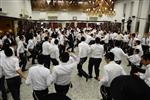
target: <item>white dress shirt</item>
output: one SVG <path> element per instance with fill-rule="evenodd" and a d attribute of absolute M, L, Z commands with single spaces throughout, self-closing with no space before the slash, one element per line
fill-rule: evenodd
<path fill-rule="evenodd" d="M 59 37 L 59 43 L 60 45 L 64 45 L 65 40 L 65 36 L 62 34 L 60 34 Z"/>
<path fill-rule="evenodd" d="M 3 76 L 3 72 L 1 64 L 0 66 L 0 78 L 4 77 Z"/>
<path fill-rule="evenodd" d="M 147 64 L 147 68 L 144 75 L 143 73 L 142 75 L 142 73 L 140 74 L 140 78 L 144 80 L 149 87 L 150 87 L 150 63 L 148 66 Z"/>
<path fill-rule="evenodd" d="M 100 81 L 101 84 L 107 87 L 110 87 L 110 85 L 113 79 L 117 77 L 118 76 L 122 75 L 126 75 L 126 74 L 123 68 L 121 68 L 123 67 L 117 64 L 113 61 L 112 61 L 110 62 L 106 65 L 104 67 L 104 73 L 102 79 Z"/>
<path fill-rule="evenodd" d="M 17 44 L 17 46 L 20 40 L 18 35 L 15 39 Z"/>
<path fill-rule="evenodd" d="M 137 40 L 139 39 L 136 38 L 130 38 L 128 46 L 129 44 L 130 47 L 134 47 L 136 39 Z"/>
<path fill-rule="evenodd" d="M 50 41 L 45 41 L 42 45 L 42 54 L 45 55 L 50 55 L 51 50 L 52 46 L 49 42 Z"/>
<path fill-rule="evenodd" d="M 90 57 L 95 58 L 102 58 L 104 54 L 104 49 L 103 45 L 99 44 L 94 44 L 90 46 L 91 52 Z"/>
<path fill-rule="evenodd" d="M 3 50 L 1 51 L 0 52 L 0 77 L 1 79 L 4 73 L 2 67 L 2 63 L 4 58 L 6 57 Z"/>
<path fill-rule="evenodd" d="M 19 65 L 19 61 L 17 57 L 13 56 L 9 57 L 6 57 L 2 60 L 1 65 L 3 69 L 4 73 L 6 79 L 12 78 L 20 75 L 16 72 L 16 71 L 20 69 Z"/>
<path fill-rule="evenodd" d="M 109 41 L 109 34 L 107 33 L 102 40 L 106 43 L 110 42 Z"/>
<path fill-rule="evenodd" d="M 2 39 L 0 39 L 0 46 L 3 45 Z"/>
<path fill-rule="evenodd" d="M 140 53 L 139 54 L 141 57 L 143 54 L 143 50 L 141 45 L 138 45 L 133 48 L 138 49 L 139 49 Z"/>
<path fill-rule="evenodd" d="M 89 55 L 90 49 L 89 45 L 86 43 L 82 41 L 82 42 L 78 44 L 79 52 L 79 57 L 82 58 L 87 57 Z"/>
<path fill-rule="evenodd" d="M 143 45 L 150 46 L 150 37 L 145 38 L 147 37 L 143 37 L 141 43 Z"/>
<path fill-rule="evenodd" d="M 85 43 L 86 41 L 87 45 L 90 41 L 95 40 L 93 37 L 87 34 L 85 35 L 86 37 Z"/>
<path fill-rule="evenodd" d="M 129 37 L 126 33 L 123 37 L 123 42 L 127 42 L 125 43 L 129 42 Z"/>
<path fill-rule="evenodd" d="M 133 55 L 128 57 L 129 61 L 133 64 L 137 66 L 139 66 L 141 61 L 141 56 L 140 58 L 139 54 L 135 54 Z"/>
<path fill-rule="evenodd" d="M 19 53 L 24 53 L 25 52 L 25 48 L 23 43 L 24 42 L 20 40 L 18 43 L 17 52 L 17 56 L 19 56 Z"/>
<path fill-rule="evenodd" d="M 58 45 L 54 45 L 56 44 L 52 45 L 51 52 L 50 51 L 50 56 L 51 58 L 59 60 L 59 52 Z"/>
<path fill-rule="evenodd" d="M 117 34 L 115 38 L 115 40 L 121 41 L 122 39 L 123 41 L 123 35 L 121 34 Z"/>
<path fill-rule="evenodd" d="M 38 64 L 33 66 L 29 69 L 28 75 L 26 80 L 26 84 L 32 85 L 31 86 L 34 91 L 35 90 L 45 90 L 50 84 L 50 78 L 49 80 L 50 76 L 50 70 L 44 67 L 43 65 Z"/>
<path fill-rule="evenodd" d="M 126 55 L 123 50 L 121 48 L 115 47 L 109 51 L 113 53 L 114 53 L 115 56 L 114 61 L 118 61 L 122 59 L 122 55 L 123 56 L 127 57 L 127 53 Z"/>
<path fill-rule="evenodd" d="M 12 47 L 10 47 L 13 53 L 13 56 L 15 56 L 15 48 L 11 46 Z"/>
<path fill-rule="evenodd" d="M 30 48 L 32 51 L 35 45 L 33 39 L 30 39 L 28 42 L 27 49 L 29 50 Z"/>
<path fill-rule="evenodd" d="M 79 58 L 74 56 L 74 54 L 71 59 L 70 57 L 70 60 L 66 63 L 62 63 L 61 61 L 60 65 L 54 66 L 52 72 L 52 78 L 49 79 L 53 79 L 50 81 L 53 82 L 58 85 L 64 85 L 62 86 L 70 84 L 71 80 L 71 76 L 74 66 L 76 66 L 78 64 L 79 60 Z"/>

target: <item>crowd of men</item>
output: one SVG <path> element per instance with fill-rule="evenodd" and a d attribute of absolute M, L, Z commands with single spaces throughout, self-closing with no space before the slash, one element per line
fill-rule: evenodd
<path fill-rule="evenodd" d="M 106 31 L 97 29 L 87 28 L 83 29 L 75 28 L 59 28 L 55 29 L 49 28 L 43 28 L 37 31 L 32 29 L 27 33 L 20 33 L 16 36 L 12 36 L 11 34 L 7 32 L 6 35 L 0 38 L 0 89 L 2 93 L 3 100 L 8 100 L 5 87 L 5 80 L 6 80 L 8 88 L 14 100 L 20 100 L 20 94 L 21 78 L 25 79 L 25 83 L 31 85 L 33 92 L 33 96 L 34 100 L 45 100 L 43 99 L 48 93 L 48 86 L 54 83 L 55 89 L 57 94 L 63 95 L 67 94 L 71 85 L 71 75 L 74 66 L 77 66 L 78 73 L 76 74 L 80 77 L 85 77 L 87 81 L 93 77 L 93 66 L 95 70 L 95 79 L 101 83 L 100 91 L 104 100 L 112 100 L 113 96 L 111 92 L 111 82 L 117 77 L 121 75 L 127 75 L 123 68 L 120 64 L 122 63 L 122 59 L 126 58 L 129 62 L 128 66 L 131 66 L 130 76 L 139 76 L 145 83 L 149 91 L 150 81 L 150 47 L 150 34 L 148 33 L 141 35 L 135 33 L 131 33 L 125 32 L 125 33 Z M 103 76 L 99 76 L 100 70 L 100 65 L 104 57 L 107 64 L 104 67 L 104 72 Z M 22 72 L 27 71 L 27 62 L 32 58 L 32 67 L 29 68 L 27 77 Z M 89 57 L 88 66 L 88 72 L 84 71 L 83 65 L 87 60 Z M 147 66 L 146 70 L 142 68 L 143 64 Z M 115 100 L 121 100 L 120 98 Z"/>

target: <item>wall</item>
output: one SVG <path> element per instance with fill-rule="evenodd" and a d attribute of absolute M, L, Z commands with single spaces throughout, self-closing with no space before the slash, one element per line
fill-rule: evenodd
<path fill-rule="evenodd" d="M 33 19 L 37 19 L 37 20 L 39 19 L 43 19 L 48 20 L 48 16 L 57 16 L 57 19 L 60 20 L 72 20 L 73 16 L 76 16 L 78 20 L 89 20 L 86 18 L 88 18 L 86 14 L 85 13 L 75 12 L 45 12 L 33 11 L 32 15 L 33 13 Z"/>
<path fill-rule="evenodd" d="M 7 16 L 13 17 L 20 18 L 19 14 L 22 13 L 24 13 L 30 16 L 32 16 L 32 13 L 30 0 L 0 0 L 0 7 L 4 10 L 2 11 L 7 13 Z"/>
<path fill-rule="evenodd" d="M 30 0 L 0 0 L 0 7 L 4 10 L 2 11 L 7 12 L 7 16 L 15 17 L 19 18 L 20 17 L 19 15 L 20 13 L 24 13 L 30 16 L 32 16 L 32 19 L 36 20 L 43 19 L 47 20 L 48 18 L 48 16 L 57 16 L 58 20 L 72 20 L 75 15 L 77 18 L 77 20 L 89 20 L 90 15 L 89 17 L 86 13 L 80 12 L 48 12 L 32 11 L 31 7 L 31 3 Z M 110 17 L 106 16 L 98 17 L 98 21 L 112 21 L 117 20 L 117 22 L 121 22 L 122 19 L 125 12 L 125 21 L 127 21 L 129 17 L 135 16 L 141 18 L 147 18 L 147 16 L 150 11 L 148 10 L 150 5 L 150 0 L 117 0 L 116 4 L 115 2 L 115 7 L 116 15 L 114 17 Z M 143 34 L 144 32 L 146 21 L 147 20 L 143 20 L 136 18 L 134 19 L 132 19 L 132 25 L 131 32 L 135 32 L 135 28 L 138 20 L 140 22 L 139 29 L 139 34 Z M 124 4 L 126 4 L 126 8 L 124 13 Z M 124 32 L 126 29 L 126 25 L 125 23 L 125 27 Z M 133 5 L 130 3 L 133 2 Z"/>
<path fill-rule="evenodd" d="M 132 19 L 132 21 L 131 32 L 135 32 L 136 24 L 138 20 L 140 23 L 138 33 L 142 35 L 144 32 L 145 27 L 146 23 L 146 18 L 148 18 L 148 13 L 150 13 L 149 7 L 150 5 L 150 0 L 118 0 L 116 3 L 115 8 L 117 13 L 115 17 L 113 18 L 116 19 L 117 19 L 120 23 L 123 17 L 124 5 L 125 4 L 126 4 L 125 15 L 125 21 L 127 21 L 129 17 L 135 16 L 137 18 Z M 124 31 L 128 30 L 126 29 L 126 25 L 125 23 L 125 27 Z M 140 18 L 144 18 L 144 20 L 142 19 L 138 19 Z M 133 2 L 133 5 L 130 4 Z"/>

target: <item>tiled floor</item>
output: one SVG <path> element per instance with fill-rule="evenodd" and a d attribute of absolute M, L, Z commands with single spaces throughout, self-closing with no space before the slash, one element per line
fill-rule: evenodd
<path fill-rule="evenodd" d="M 94 79 L 87 80 L 89 81 L 87 83 L 85 79 L 86 78 L 81 78 L 77 76 L 77 69 L 75 65 L 74 70 L 72 76 L 72 80 L 73 88 L 70 88 L 70 89 L 67 95 L 68 96 L 73 100 L 100 100 L 101 96 L 100 93 L 99 89 L 100 91 L 100 85 L 98 81 Z M 21 100 L 33 100 L 31 87 L 26 85 L 23 79 L 21 87 Z M 129 72 L 130 68 L 131 67 L 126 67 L 127 63 L 127 61 L 125 58 L 122 63 L 122 65 L 127 73 Z M 105 61 L 103 59 L 100 67 L 100 76 L 102 75 L 103 71 L 103 66 L 105 65 Z M 51 93 L 56 91 L 55 90 L 53 85 L 52 84 L 49 88 L 49 92 Z M 83 67 L 86 71 L 87 73 L 87 70 L 88 60 L 87 60 Z M 12 100 L 10 93 L 8 94 L 9 96 L 9 100 Z M 27 73 L 28 72 L 24 73 L 27 74 Z M 94 77 L 94 72 L 93 75 Z M 28 65 L 30 65 L 29 63 Z"/>

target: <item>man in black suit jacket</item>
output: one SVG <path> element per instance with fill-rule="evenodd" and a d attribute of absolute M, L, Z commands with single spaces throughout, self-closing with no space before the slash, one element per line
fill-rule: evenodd
<path fill-rule="evenodd" d="M 75 42 L 74 30 L 71 30 L 71 32 L 68 36 L 68 41 L 69 47 L 67 49 L 68 51 L 71 47 L 71 52 L 74 52 L 74 40 Z"/>

